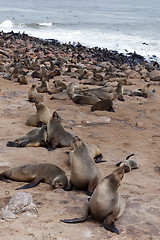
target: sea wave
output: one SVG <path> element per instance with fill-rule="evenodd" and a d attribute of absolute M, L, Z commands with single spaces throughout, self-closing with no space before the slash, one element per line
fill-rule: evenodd
<path fill-rule="evenodd" d="M 64 26 L 57 26 L 51 22 L 23 24 L 23 23 L 19 24 L 15 23 L 9 20 L 0 23 L 0 30 L 3 30 L 4 32 L 8 32 L 13 30 L 15 32 L 25 32 L 31 36 L 36 37 L 43 39 L 55 39 L 63 43 L 69 43 L 67 42 L 75 43 L 79 42 L 83 45 L 89 47 L 93 47 L 97 46 L 101 48 L 105 48 L 115 50 L 121 53 L 135 52 L 143 56 L 148 60 L 154 59 L 155 60 L 160 61 L 160 54 L 159 50 L 160 48 L 160 44 L 159 39 L 148 37 L 144 37 L 131 34 L 125 34 L 118 32 L 120 31 L 114 32 L 103 32 L 97 29 L 93 29 L 87 30 L 83 29 L 77 30 L 72 29 L 68 29 Z"/>

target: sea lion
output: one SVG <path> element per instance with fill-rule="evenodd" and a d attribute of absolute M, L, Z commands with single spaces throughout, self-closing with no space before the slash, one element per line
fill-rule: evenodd
<path fill-rule="evenodd" d="M 35 105 L 37 110 L 36 114 L 29 117 L 26 123 L 26 125 L 31 126 L 40 127 L 44 125 L 48 125 L 47 124 L 50 118 L 50 111 L 46 105 L 40 102 L 35 102 Z"/>
<path fill-rule="evenodd" d="M 22 137 L 22 138 L 15 139 L 12 143 L 12 141 L 8 141 L 7 144 L 8 147 L 37 147 L 41 146 L 42 147 L 46 147 L 47 135 L 47 126 L 45 125 L 36 133 L 38 134 L 25 136 L 25 138 Z"/>
<path fill-rule="evenodd" d="M 84 104 L 88 105 L 92 105 L 99 101 L 99 98 L 96 96 L 95 95 L 89 96 L 84 95 L 80 94 L 75 94 L 74 91 L 74 85 L 75 84 L 71 83 L 68 85 L 67 92 L 69 96 L 73 101 L 74 103 L 84 105 Z"/>
<path fill-rule="evenodd" d="M 87 217 L 90 215 L 95 219 L 103 222 L 103 226 L 108 230 L 115 233 L 119 234 L 119 230 L 115 227 L 114 222 L 115 220 L 121 216 L 124 211 L 125 207 L 125 202 L 123 198 L 119 195 L 118 189 L 120 185 L 120 183 L 124 175 L 124 167 L 120 167 L 104 178 L 98 185 L 94 191 L 86 207 L 86 211 L 84 216 L 80 218 L 69 219 L 59 220 L 65 223 L 78 223 L 86 221 Z"/>
<path fill-rule="evenodd" d="M 100 101 L 99 101 L 96 103 L 91 107 L 91 111 L 99 110 L 100 111 L 104 111 L 115 112 L 113 108 L 113 103 L 112 99 L 108 98 L 105 99 Z"/>
<path fill-rule="evenodd" d="M 135 155 L 134 154 L 130 154 L 130 155 L 126 157 L 126 159 L 116 164 L 116 166 L 120 167 L 123 166 L 124 166 L 125 172 L 126 173 L 132 170 L 133 169 L 138 169 L 137 163 L 132 159 L 129 158 Z"/>
<path fill-rule="evenodd" d="M 47 125 L 48 142 L 49 143 L 47 144 L 53 148 L 60 146 L 58 147 L 64 147 L 71 146 L 72 141 L 73 137 L 73 135 L 65 130 L 62 125 L 61 122 L 61 118 L 56 111 L 54 111 L 51 118 L 50 119 Z"/>
<path fill-rule="evenodd" d="M 61 188 L 65 189 L 68 185 L 68 181 L 67 177 L 65 173 L 62 169 L 55 165 L 50 163 L 35 163 L 31 164 L 27 164 L 16 167 L 3 172 L 0 175 L 0 180 L 6 179 L 15 180 L 13 181 L 31 182 L 28 184 L 23 186 L 16 189 L 16 190 L 23 189 L 31 188 L 37 185 L 41 182 L 43 182 L 49 184 L 54 188 Z"/>
<path fill-rule="evenodd" d="M 118 82 L 116 89 L 116 96 L 119 101 L 125 101 L 123 97 L 123 83 L 122 82 Z"/>
<path fill-rule="evenodd" d="M 89 150 L 88 144 L 86 143 L 81 139 L 77 136 L 74 136 L 73 140 L 72 141 L 72 145 L 74 150 L 70 159 L 70 165 L 71 173 L 70 182 L 68 190 L 72 190 L 73 186 L 80 190 L 86 190 L 86 188 L 88 193 L 90 196 L 93 192 L 95 188 L 102 179 L 104 175 L 101 169 L 98 168 Z"/>
<path fill-rule="evenodd" d="M 41 85 L 38 87 L 36 87 L 37 92 L 40 93 L 44 93 L 48 92 L 48 82 L 43 80 L 42 82 L 41 80 Z"/>
<path fill-rule="evenodd" d="M 28 98 L 30 102 L 43 102 L 44 100 L 44 99 L 43 95 L 37 92 L 36 87 L 37 87 L 36 84 L 32 84 L 32 85 L 28 91 Z"/>

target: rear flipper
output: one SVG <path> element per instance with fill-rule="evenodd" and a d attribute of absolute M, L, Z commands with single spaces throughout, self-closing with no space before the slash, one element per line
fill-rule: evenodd
<path fill-rule="evenodd" d="M 131 154 L 127 156 L 126 159 L 127 160 L 131 157 L 135 155 L 133 154 Z"/>
<path fill-rule="evenodd" d="M 21 187 L 15 189 L 15 190 L 26 189 L 34 187 L 38 185 L 42 180 L 42 178 L 40 177 L 35 178 L 32 182 L 31 182 Z"/>
<path fill-rule="evenodd" d="M 88 217 L 90 214 L 89 207 L 87 206 L 86 212 L 84 216 L 80 218 L 68 219 L 60 220 L 61 222 L 68 223 L 78 223 L 85 222 Z"/>
<path fill-rule="evenodd" d="M 0 173 L 0 181 L 3 181 L 7 183 L 10 183 L 10 181 L 6 180 Z"/>
<path fill-rule="evenodd" d="M 104 219 L 103 224 L 103 225 L 105 229 L 117 234 L 119 234 L 119 230 L 115 227 L 114 222 L 110 223 L 111 222 L 107 220 L 109 220 L 107 215 L 107 218 Z"/>
<path fill-rule="evenodd" d="M 96 164 L 97 163 L 106 162 L 106 160 L 102 160 L 103 157 L 101 153 L 99 156 L 98 154 L 98 156 L 94 158 Z"/>
<path fill-rule="evenodd" d="M 9 141 L 8 141 L 6 145 L 6 146 L 11 147 L 19 147 L 19 144 L 15 142 Z"/>

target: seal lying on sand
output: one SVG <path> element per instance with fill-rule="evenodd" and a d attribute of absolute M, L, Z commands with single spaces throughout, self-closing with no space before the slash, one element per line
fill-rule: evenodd
<path fill-rule="evenodd" d="M 91 111 L 99 110 L 100 111 L 104 111 L 115 112 L 113 108 L 113 103 L 112 99 L 109 98 L 99 101 L 96 103 L 91 107 Z"/>
<path fill-rule="evenodd" d="M 65 189 L 68 185 L 68 181 L 67 177 L 65 173 L 62 169 L 57 166 L 50 163 L 36 163 L 32 164 L 28 164 L 19 166 L 3 172 L 0 175 L 0 180 L 10 179 L 10 180 L 26 182 L 31 182 L 28 184 L 23 186 L 16 189 L 16 190 L 23 189 L 31 188 L 37 185 L 41 182 L 43 182 L 49 184 L 54 188 L 61 188 Z"/>
<path fill-rule="evenodd" d="M 35 129 L 35 134 L 31 135 L 33 134 L 26 135 L 20 138 L 16 139 L 12 142 L 13 141 L 8 141 L 7 144 L 8 147 L 37 147 L 41 146 L 42 147 L 46 147 L 47 135 L 47 127 L 45 124 L 38 132 L 38 130 L 36 131 Z"/>
<path fill-rule="evenodd" d="M 73 186 L 80 190 L 85 190 L 87 189 L 88 194 L 91 196 L 95 188 L 102 179 L 104 175 L 101 169 L 98 168 L 93 158 L 92 157 L 88 147 L 88 144 L 86 143 L 81 139 L 77 136 L 74 136 L 72 143 L 73 148 L 74 150 L 70 159 L 70 165 L 71 173 L 70 182 L 68 190 L 72 190 Z"/>
<path fill-rule="evenodd" d="M 108 230 L 115 233 L 119 234 L 119 230 L 115 227 L 114 222 L 115 220 L 121 216 L 124 211 L 125 207 L 125 202 L 123 198 L 119 195 L 118 189 L 120 185 L 120 183 L 124 175 L 124 167 L 121 167 L 117 169 L 112 173 L 104 178 L 98 185 L 94 191 L 93 194 L 90 199 L 86 208 L 86 211 L 84 216 L 80 218 L 69 219 L 59 220 L 65 223 L 78 223 L 86 221 L 87 217 L 90 215 L 95 219 L 103 222 L 103 226 Z"/>
<path fill-rule="evenodd" d="M 72 141 L 73 137 L 73 135 L 65 130 L 61 124 L 61 118 L 56 111 L 54 111 L 52 116 L 47 125 L 48 142 L 49 143 L 47 144 L 53 148 L 60 146 L 58 147 L 64 147 L 71 146 Z"/>
<path fill-rule="evenodd" d="M 97 96 L 93 95 L 89 96 L 80 94 L 75 94 L 74 91 L 74 85 L 75 84 L 71 83 L 68 85 L 67 92 L 69 96 L 73 101 L 73 102 L 77 104 L 88 105 L 92 105 L 99 101 L 99 98 Z"/>
<path fill-rule="evenodd" d="M 133 169 L 138 169 L 137 163 L 132 159 L 129 158 L 135 155 L 134 154 L 130 154 L 130 155 L 126 157 L 126 159 L 116 164 L 116 166 L 120 167 L 123 166 L 124 166 L 125 172 L 126 173 L 132 170 Z"/>

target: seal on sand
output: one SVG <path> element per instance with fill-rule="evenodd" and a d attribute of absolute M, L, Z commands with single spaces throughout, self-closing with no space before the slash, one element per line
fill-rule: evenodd
<path fill-rule="evenodd" d="M 26 123 L 26 125 L 31 126 L 40 127 L 47 124 L 50 118 L 50 111 L 46 105 L 40 102 L 35 102 L 35 105 L 37 110 L 36 114 L 29 117 Z"/>
<path fill-rule="evenodd" d="M 72 143 L 73 149 L 74 149 L 70 162 L 71 175 L 68 190 L 72 190 L 73 186 L 74 186 L 78 189 L 82 190 L 86 190 L 87 189 L 88 194 L 91 196 L 95 188 L 102 179 L 104 175 L 101 169 L 98 168 L 94 160 L 91 156 L 91 154 L 88 147 L 88 144 L 86 143 L 81 139 L 77 136 L 74 136 Z"/>
<path fill-rule="evenodd" d="M 72 99 L 74 103 L 78 104 L 82 104 L 82 105 L 86 104 L 88 105 L 92 105 L 99 101 L 99 98 L 98 97 L 94 95 L 90 96 L 85 95 L 77 94 L 74 93 L 74 85 L 75 84 L 71 83 L 68 85 L 67 92 L 68 94 L 71 99 Z"/>
<path fill-rule="evenodd" d="M 36 84 L 31 84 L 33 85 L 29 88 L 28 93 L 28 98 L 30 102 L 43 102 L 44 100 L 44 99 L 43 95 L 37 92 L 36 88 Z"/>
<path fill-rule="evenodd" d="M 41 182 L 43 182 L 49 184 L 54 188 L 61 188 L 65 189 L 68 185 L 68 181 L 67 177 L 65 173 L 62 169 L 57 166 L 50 163 L 35 163 L 33 164 L 28 164 L 19 166 L 8 170 L 1 173 L 0 176 L 0 180 L 6 179 L 15 180 L 13 181 L 31 182 L 28 184 L 23 186 L 16 189 L 16 190 L 23 189 L 31 188 L 37 185 Z"/>
<path fill-rule="evenodd" d="M 124 166 L 125 172 L 126 173 L 132 170 L 133 169 L 138 169 L 137 163 L 132 159 L 129 158 L 135 155 L 134 154 L 130 154 L 130 155 L 126 157 L 126 159 L 116 164 L 116 166 L 120 167 L 123 166 Z"/>
<path fill-rule="evenodd" d="M 123 83 L 122 82 L 118 82 L 116 89 L 117 100 L 118 99 L 120 101 L 125 101 L 123 97 Z"/>
<path fill-rule="evenodd" d="M 113 108 L 113 103 L 112 99 L 109 98 L 99 101 L 96 103 L 91 107 L 91 111 L 99 110 L 100 111 L 106 111 L 115 112 Z"/>
<path fill-rule="evenodd" d="M 118 189 L 120 185 L 120 183 L 124 175 L 124 167 L 120 167 L 107 176 L 100 182 L 94 191 L 93 194 L 90 199 L 86 208 L 86 211 L 84 216 L 80 218 L 69 219 L 59 220 L 65 223 L 78 223 L 86 221 L 87 217 L 90 215 L 95 219 L 103 222 L 103 226 L 108 230 L 115 233 L 119 234 L 119 230 L 115 227 L 114 222 L 115 220 L 121 216 L 124 211 L 125 207 L 125 202 L 123 198 L 119 195 Z"/>
<path fill-rule="evenodd" d="M 47 126 L 45 125 L 36 133 L 38 134 L 33 135 L 29 135 L 18 139 L 14 139 L 16 140 L 12 142 L 13 141 L 8 141 L 7 144 L 8 147 L 37 147 L 41 146 L 42 147 L 46 147 L 47 135 Z"/>
<path fill-rule="evenodd" d="M 48 143 L 48 145 L 52 147 L 53 148 L 60 146 L 60 147 L 64 147 L 71 146 L 72 141 L 73 137 L 73 135 L 65 130 L 62 125 L 61 122 L 61 118 L 56 111 L 54 111 L 51 118 L 50 119 L 47 125 Z"/>

